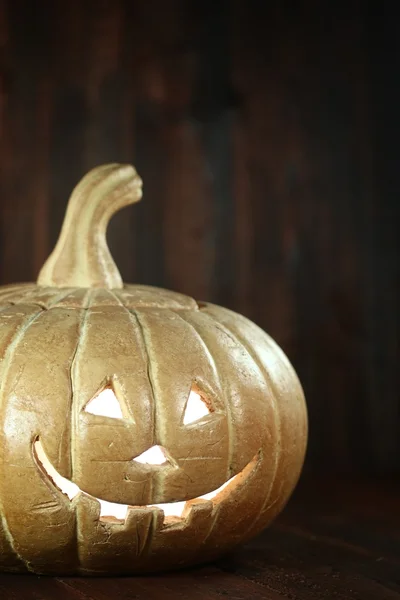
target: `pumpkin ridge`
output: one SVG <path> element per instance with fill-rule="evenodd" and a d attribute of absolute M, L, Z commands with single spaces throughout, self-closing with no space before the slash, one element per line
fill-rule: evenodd
<path fill-rule="evenodd" d="M 121 300 L 117 295 L 112 289 L 107 289 L 108 293 L 114 298 L 115 298 L 116 302 L 118 306 L 121 306 L 125 308 L 125 306 Z"/>
<path fill-rule="evenodd" d="M 20 288 L 19 286 L 10 291 L 3 295 L 0 292 L 0 307 L 5 301 L 10 305 L 17 306 L 21 304 L 32 305 L 40 306 L 43 310 L 48 310 L 53 306 L 68 296 L 72 292 L 70 287 L 66 293 L 65 289 L 60 293 L 56 294 L 54 299 L 51 303 L 41 300 L 40 289 L 33 283 L 32 283 Z M 47 288 L 51 290 L 58 288 Z"/>
<path fill-rule="evenodd" d="M 7 526 L 5 515 L 0 506 L 0 530 L 3 534 L 9 549 L 11 550 L 12 556 L 12 560 L 16 562 L 11 565 L 7 564 L 7 567 L 3 570 L 13 572 L 16 568 L 20 568 L 29 570 L 27 561 L 22 558 L 17 552 L 12 542 L 12 536 Z"/>
<path fill-rule="evenodd" d="M 146 338 L 145 329 L 139 317 L 138 312 L 134 309 L 129 309 L 123 305 L 121 306 L 132 316 L 134 317 L 142 336 L 144 350 L 146 355 L 147 363 L 146 368 L 153 401 L 152 405 L 153 409 L 152 411 L 153 425 L 153 443 L 157 438 L 157 428 L 156 424 L 157 406 L 155 390 L 151 369 L 150 353 L 148 347 Z M 157 523 L 155 514 L 151 520 L 147 529 L 146 540 L 141 541 L 138 559 L 141 559 L 149 553 L 151 546 Z M 153 483 L 151 483 L 151 491 L 153 491 Z M 136 530 L 138 535 L 139 535 L 138 530 Z"/>
<path fill-rule="evenodd" d="M 232 468 L 233 446 L 233 438 L 232 415 L 230 406 L 229 402 L 224 393 L 224 406 L 226 410 L 227 414 L 228 438 L 228 471 L 227 475 L 228 479 L 232 476 Z M 220 375 L 215 358 L 208 345 L 198 329 L 195 324 L 185 318 L 180 314 L 176 313 L 178 317 L 182 319 L 186 323 L 193 329 L 199 338 L 206 349 L 212 361 L 217 378 L 219 387 L 222 391 L 224 388 L 221 383 Z"/>
<path fill-rule="evenodd" d="M 74 481 L 75 460 L 76 452 L 75 442 L 76 438 L 77 425 L 76 421 L 77 417 L 74 410 L 75 382 L 75 373 L 76 363 L 82 343 L 85 338 L 85 328 L 88 315 L 88 309 L 84 309 L 83 308 L 79 326 L 79 332 L 74 353 L 71 360 L 69 372 L 70 379 L 71 395 L 70 410 L 71 416 L 71 426 L 70 459 L 70 467 L 71 475 L 70 479 Z M 79 543 L 78 526 L 77 520 L 75 517 L 75 538 L 77 550 L 76 551 L 79 566 L 80 568 L 82 562 L 81 557 L 81 544 Z M 88 296 L 90 301 L 91 289 L 85 295 L 85 301 Z"/>
<path fill-rule="evenodd" d="M 8 346 L 3 358 L 1 365 L 0 394 L 0 411 L 2 407 L 2 395 L 4 384 L 7 378 L 8 370 L 10 366 L 10 362 L 9 358 L 10 356 L 21 341 L 22 341 L 25 334 L 34 321 L 42 315 L 44 311 L 41 309 L 34 313 L 26 316 L 25 320 L 15 332 L 11 342 Z M 9 305 L 5 310 L 10 307 Z"/>
<path fill-rule="evenodd" d="M 271 337 L 256 325 L 244 317 L 225 309 L 236 322 L 249 326 L 259 332 L 262 337 L 270 355 L 278 359 L 280 373 L 289 379 L 292 389 L 294 383 L 297 390 L 297 405 L 300 409 L 299 424 L 305 424 L 305 432 L 298 431 L 298 441 L 301 447 L 297 455 L 302 458 L 297 464 L 295 471 L 289 474 L 288 482 L 290 493 L 285 487 L 285 482 L 281 481 L 278 489 L 274 490 L 275 485 L 280 471 L 285 464 L 286 453 L 282 453 L 282 423 L 285 428 L 290 420 L 289 414 L 285 414 L 283 408 L 281 413 L 279 402 L 280 395 L 285 392 L 285 386 L 281 387 L 281 392 L 275 382 L 268 366 L 260 359 L 257 349 L 250 353 L 254 356 L 254 361 L 260 365 L 274 396 L 274 401 L 277 411 L 274 410 L 274 416 L 278 417 L 277 430 L 278 434 L 276 452 L 276 466 L 271 487 L 258 514 L 253 523 L 253 527 L 249 528 L 244 535 L 248 537 L 261 528 L 258 524 L 265 514 L 270 522 L 276 515 L 270 513 L 271 508 L 278 504 L 281 509 L 287 501 L 299 478 L 306 448 L 306 444 L 302 444 L 301 438 L 307 440 L 307 414 L 303 390 L 296 374 L 286 355 Z M 223 323 L 232 333 L 242 340 L 242 335 L 236 331 L 232 331 L 231 326 Z M 274 502 L 269 503 L 272 492 L 274 492 Z M 249 349 L 249 345 L 244 342 Z M 288 450 L 288 444 L 285 449 Z M 265 521 L 262 526 L 266 525 Z"/>
<path fill-rule="evenodd" d="M 265 367 L 255 351 L 254 353 L 249 345 L 238 332 L 232 330 L 227 324 L 223 323 L 214 315 L 209 315 L 203 308 L 200 308 L 201 312 L 216 321 L 220 327 L 236 340 L 237 340 L 247 353 L 253 360 L 258 367 L 264 378 L 267 385 L 271 390 L 273 399 L 273 411 L 276 430 L 278 433 L 276 443 L 277 444 L 274 463 L 274 472 L 269 489 L 264 502 L 260 510 L 258 515 L 254 517 L 253 525 L 255 523 L 263 512 L 272 492 L 278 471 L 279 459 L 281 455 L 281 430 L 280 417 L 277 399 L 277 392 L 276 387 Z"/>
<path fill-rule="evenodd" d="M 38 296 L 37 291 L 38 291 L 36 286 L 35 286 L 23 292 L 18 301 L 18 303 L 31 304 L 36 304 L 45 308 L 40 301 L 41 300 L 36 298 L 37 294 Z"/>
<path fill-rule="evenodd" d="M 31 565 L 28 560 L 23 557 L 16 549 L 15 545 L 14 538 L 8 526 L 7 520 L 3 510 L 1 510 L 1 519 L 3 527 L 3 530 L 11 548 L 14 553 L 16 558 L 22 563 L 29 572 L 34 573 L 34 569 Z"/>
<path fill-rule="evenodd" d="M 157 421 L 157 405 L 154 382 L 152 375 L 151 363 L 151 359 L 150 352 L 148 347 L 147 340 L 145 332 L 145 328 L 139 317 L 138 310 L 133 309 L 129 309 L 124 306 L 129 313 L 135 318 L 142 336 L 144 350 L 146 355 L 147 363 L 146 367 L 147 371 L 148 379 L 152 395 L 153 401 L 153 444 L 156 439 L 158 442 Z"/>
<path fill-rule="evenodd" d="M 193 298 L 180 293 L 152 286 L 126 284 L 122 289 L 71 287 L 38 286 L 33 283 L 22 286 L 8 286 L 3 293 L 0 287 L 0 306 L 25 304 L 36 305 L 47 311 L 55 306 L 70 309 L 88 309 L 88 302 L 83 301 L 88 290 L 96 291 L 90 304 L 92 308 L 97 304 L 113 306 L 118 306 L 122 305 L 132 309 L 151 308 L 158 310 L 168 309 L 173 310 L 192 310 L 197 312 L 197 306 Z M 104 299 L 109 298 L 109 302 Z"/>
<path fill-rule="evenodd" d="M 6 299 L 10 297 L 12 298 L 15 294 L 16 290 L 17 292 L 26 289 L 27 287 L 27 290 L 31 290 L 34 288 L 36 288 L 35 284 L 31 283 L 26 283 L 28 284 L 15 284 L 11 286 L 5 286 L 7 287 L 3 290 L 0 289 L 0 303 L 2 303 L 8 300 Z M 21 298 L 25 298 L 24 294 Z"/>
<path fill-rule="evenodd" d="M 70 287 L 66 293 L 64 289 L 64 292 L 57 295 L 52 300 L 45 308 L 48 310 L 55 306 L 57 304 L 64 301 L 72 292 L 73 291 Z"/>
<path fill-rule="evenodd" d="M 41 316 L 45 312 L 41 309 L 33 314 L 27 315 L 20 327 L 15 332 L 11 342 L 8 346 L 1 363 L 0 394 L 0 412 L 2 408 L 2 400 L 4 385 L 7 379 L 8 371 L 11 365 L 10 355 L 12 355 L 15 349 L 23 340 L 26 333 L 35 320 Z M 24 565 L 29 572 L 34 572 L 33 568 L 30 564 L 28 560 L 23 557 L 18 551 L 15 546 L 15 542 L 14 537 L 8 525 L 8 523 L 1 499 L 1 490 L 0 493 L 0 513 L 5 535 L 15 555 Z"/>
<path fill-rule="evenodd" d="M 35 298 L 35 291 L 37 294 L 37 288 L 35 288 L 30 294 L 26 300 L 28 304 L 35 304 L 41 307 L 45 311 L 50 310 L 60 302 L 61 302 L 71 294 L 71 288 L 68 288 L 68 292 L 63 291 L 62 293 L 58 294 L 49 302 L 40 301 L 40 299 Z M 31 297 L 34 300 L 30 300 Z"/>

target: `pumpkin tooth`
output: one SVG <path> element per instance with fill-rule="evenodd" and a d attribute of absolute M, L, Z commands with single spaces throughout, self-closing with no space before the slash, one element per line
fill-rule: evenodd
<path fill-rule="evenodd" d="M 214 503 L 210 500 L 204 500 L 200 498 L 196 498 L 195 500 L 188 501 L 186 504 L 184 514 L 184 518 L 191 524 L 195 523 L 199 521 L 203 521 L 209 518 L 214 508 Z"/>

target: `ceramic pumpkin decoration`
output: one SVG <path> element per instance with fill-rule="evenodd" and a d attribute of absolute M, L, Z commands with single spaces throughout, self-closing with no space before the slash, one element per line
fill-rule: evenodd
<path fill-rule="evenodd" d="M 72 194 L 59 240 L 35 284 L 14 285 L 0 288 L 0 566 L 3 570 L 61 574 L 123 574 L 158 571 L 210 560 L 262 530 L 282 509 L 297 482 L 304 458 L 307 434 L 307 417 L 301 385 L 286 357 L 269 336 L 245 318 L 219 306 L 198 302 L 181 294 L 145 286 L 123 284 L 106 244 L 106 225 L 115 211 L 141 198 L 141 181 L 133 167 L 113 164 L 96 168 L 83 178 Z"/>

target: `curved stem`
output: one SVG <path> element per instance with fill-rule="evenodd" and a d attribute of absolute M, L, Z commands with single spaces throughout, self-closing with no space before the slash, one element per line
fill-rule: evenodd
<path fill-rule="evenodd" d="M 106 228 L 113 214 L 122 208 L 140 200 L 142 193 L 141 187 L 142 183 L 134 168 L 129 165 L 109 164 L 94 169 L 88 173 L 74 189 L 70 198 L 61 232 L 55 248 L 40 271 L 37 283 L 41 286 L 70 287 L 102 287 L 112 289 L 123 287 L 122 279 L 108 248 L 106 240 Z"/>

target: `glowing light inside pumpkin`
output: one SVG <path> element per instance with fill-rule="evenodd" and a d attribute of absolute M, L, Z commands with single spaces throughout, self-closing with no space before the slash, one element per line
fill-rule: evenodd
<path fill-rule="evenodd" d="M 127 514 L 128 509 L 128 505 L 109 502 L 96 498 L 96 499 L 100 504 L 100 518 L 114 517 L 115 518 L 122 521 L 125 521 Z"/>
<path fill-rule="evenodd" d="M 80 492 L 80 488 L 76 484 L 60 475 L 50 462 L 44 450 L 40 440 L 36 440 L 34 444 L 36 455 L 38 459 L 42 465 L 44 469 L 56 486 L 71 500 Z"/>
<path fill-rule="evenodd" d="M 224 488 L 235 479 L 236 475 L 223 484 L 217 489 L 201 496 L 199 497 L 206 500 L 211 500 L 218 494 L 223 491 Z"/>
<path fill-rule="evenodd" d="M 200 394 L 191 389 L 187 403 L 184 415 L 183 422 L 184 425 L 189 424 L 195 422 L 199 420 L 210 413 L 210 411 L 207 406 Z"/>
<path fill-rule="evenodd" d="M 34 442 L 34 450 L 37 458 L 43 469 L 57 488 L 71 500 L 73 500 L 81 490 L 77 485 L 59 474 L 49 460 L 39 439 Z M 105 519 L 109 517 L 113 517 L 119 520 L 125 521 L 129 505 L 110 502 L 90 496 L 99 502 L 100 506 L 100 518 Z M 178 501 L 180 502 L 169 503 L 153 504 L 138 508 L 155 507 L 161 509 L 164 513 L 164 518 L 171 517 L 175 517 L 182 518 L 187 501 Z M 194 501 L 198 499 L 212 500 L 237 478 L 240 474 L 234 476 L 217 489 L 194 499 Z"/>
<path fill-rule="evenodd" d="M 164 517 L 175 517 L 182 518 L 183 513 L 186 503 L 185 501 L 179 501 L 181 502 L 169 503 L 157 504 L 149 505 L 156 507 L 164 511 Z"/>
<path fill-rule="evenodd" d="M 167 458 L 164 451 L 161 447 L 156 445 L 152 447 L 133 459 L 135 461 L 143 464 L 158 465 L 163 464 L 167 462 Z"/>
<path fill-rule="evenodd" d="M 92 414 L 102 416 L 113 418 L 122 419 L 123 417 L 121 407 L 115 395 L 114 391 L 110 388 L 105 388 L 87 404 L 85 411 Z"/>
<path fill-rule="evenodd" d="M 182 517 L 185 508 L 186 502 L 185 500 L 180 502 L 159 504 L 150 505 L 160 508 L 164 513 L 165 517 L 171 516 L 172 517 Z M 217 496 L 226 486 L 234 480 L 236 476 L 234 476 L 217 489 L 213 491 L 198 497 L 197 499 L 211 500 Z"/>

